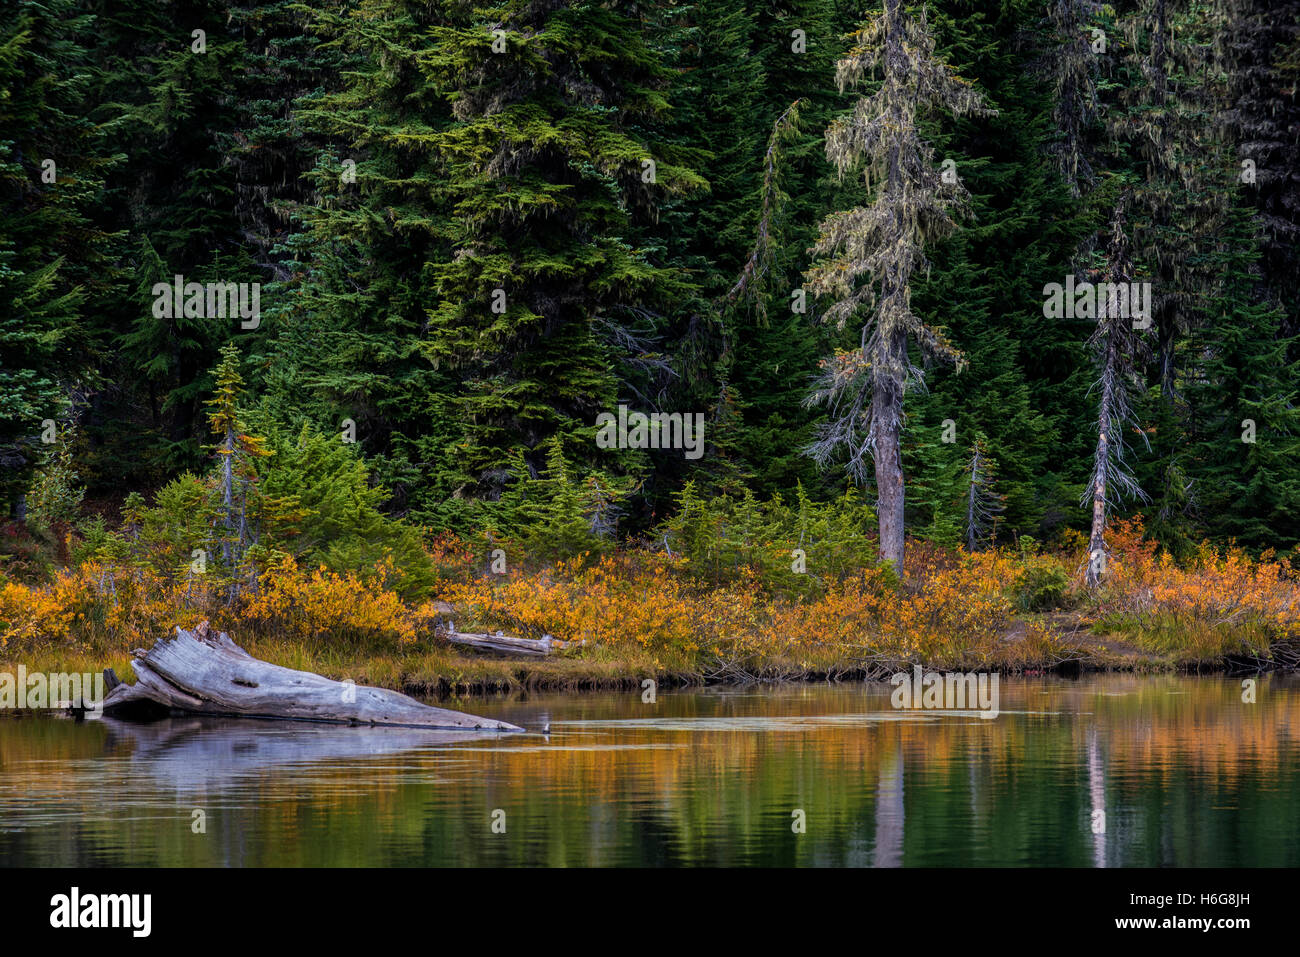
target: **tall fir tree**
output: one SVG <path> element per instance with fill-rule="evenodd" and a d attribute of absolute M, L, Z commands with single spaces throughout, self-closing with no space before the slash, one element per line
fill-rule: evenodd
<path fill-rule="evenodd" d="M 215 0 L 178 0 L 172 3 L 125 4 L 111 0 L 83 0 L 96 15 L 93 82 L 85 106 L 123 160 L 104 193 L 98 216 L 106 228 L 127 230 L 130 238 L 119 258 L 126 280 L 99 304 L 101 325 L 111 346 L 105 371 L 117 386 L 96 393 L 85 427 L 100 447 L 91 464 L 98 482 L 149 481 L 201 463 L 204 432 L 202 407 L 220 347 L 241 332 L 234 320 L 198 315 L 159 316 L 154 311 L 153 283 L 174 281 L 251 283 L 268 278 L 257 271 L 237 216 L 238 167 L 229 160 L 247 68 L 245 44 L 232 32 L 226 5 Z"/>
<path fill-rule="evenodd" d="M 451 256 L 428 267 L 435 301 L 429 304 L 428 357 L 455 369 L 464 379 L 453 406 L 469 427 L 458 457 L 466 493 L 497 495 L 509 448 L 522 446 L 531 469 L 544 466 L 545 443 L 558 434 L 584 459 L 594 461 L 594 420 L 624 399 L 654 400 L 644 393 L 657 351 L 664 305 L 690 290 L 682 272 L 656 262 L 627 236 L 636 217 L 653 217 L 661 197 L 705 186 L 701 176 L 679 165 L 653 134 L 667 120 L 666 73 L 640 33 L 632 4 L 556 4 L 516 0 L 466 15 L 456 4 L 447 11 L 451 26 L 434 28 L 420 67 L 454 112 L 456 122 L 430 136 L 449 213 L 446 231 Z"/>
<path fill-rule="evenodd" d="M 1185 392 L 1190 412 L 1188 428 L 1178 432 L 1178 440 L 1190 445 L 1184 480 L 1190 498 L 1185 511 L 1195 519 L 1194 531 L 1218 541 L 1233 539 L 1255 551 L 1274 546 L 1282 551 L 1300 543 L 1300 479 L 1293 468 L 1300 455 L 1300 366 L 1294 357 L 1295 339 L 1279 333 L 1283 325 L 1279 306 L 1259 298 L 1259 232 L 1246 208 L 1235 208 L 1219 249 L 1210 263 L 1218 279 L 1203 305 L 1209 320 L 1190 340 Z"/>
<path fill-rule="evenodd" d="M 8 514 L 21 515 L 26 487 L 41 456 L 41 435 L 52 440 L 51 422 L 65 417 L 75 398 L 94 383 L 105 340 L 94 307 L 112 287 L 118 273 L 112 256 L 119 236 L 101 228 L 92 220 L 101 189 L 117 158 L 103 143 L 100 130 L 85 113 L 90 55 L 87 40 L 95 30 L 95 20 L 71 0 L 21 1 L 9 8 L 0 23 L 0 237 L 0 297 L 6 305 L 0 318 L 0 498 Z"/>
<path fill-rule="evenodd" d="M 940 108 L 958 115 L 988 113 L 980 93 L 934 54 L 934 40 L 924 13 L 918 20 L 905 11 L 900 0 L 885 0 L 884 9 L 857 34 L 855 48 L 836 66 L 840 88 L 861 84 L 876 66 L 882 67 L 882 86 L 872 95 L 859 98 L 850 117 L 835 121 L 827 132 L 827 156 L 843 176 L 866 160 L 865 185 L 871 191 L 874 175 L 879 182 L 873 205 L 835 214 L 824 222 L 815 251 L 824 257 L 808 271 L 808 284 L 815 293 L 834 298 L 823 317 L 841 327 L 861 313 L 868 313 L 857 346 L 829 358 L 818 397 L 829 406 L 831 418 L 812 450 L 821 463 L 846 452 L 849 472 L 865 479 L 867 454 L 874 459 L 882 560 L 903 574 L 904 488 L 901 454 L 904 393 L 922 379 L 908 356 L 909 340 L 915 340 L 925 355 L 956 362 L 961 358 L 942 333 L 915 313 L 910 304 L 913 273 L 927 265 L 923 247 L 956 230 L 953 214 L 963 210 L 969 196 L 956 180 L 941 175 L 931 147 L 921 139 L 917 123 L 922 111 Z"/>

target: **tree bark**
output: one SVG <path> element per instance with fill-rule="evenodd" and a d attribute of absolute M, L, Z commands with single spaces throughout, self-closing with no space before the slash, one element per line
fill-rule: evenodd
<path fill-rule="evenodd" d="M 904 575 L 904 516 L 905 496 L 901 454 L 902 388 L 894 373 L 905 361 L 905 342 L 898 332 L 885 344 L 882 368 L 875 377 L 873 401 L 874 437 L 874 460 L 878 499 L 879 555 L 881 562 L 892 565 L 900 578 Z"/>
<path fill-rule="evenodd" d="M 906 305 L 907 291 L 895 274 L 896 266 L 881 281 L 879 354 L 874 359 L 873 398 L 874 459 L 878 500 L 879 548 L 881 562 L 892 566 L 901 580 L 904 573 L 904 484 L 901 463 L 901 429 L 903 410 L 903 372 L 906 362 L 906 340 L 904 332 L 883 320 L 895 299 Z M 902 220 L 902 208 L 906 192 L 900 154 L 901 146 L 895 133 L 895 141 L 889 152 L 884 193 L 889 200 L 895 242 L 904 241 L 905 229 Z M 899 0 L 885 0 L 885 43 L 888 48 L 885 83 L 895 85 L 898 81 L 889 65 L 899 63 L 904 57 Z M 895 95 L 890 115 L 896 131 L 901 131 L 909 120 L 902 111 L 899 98 Z"/>

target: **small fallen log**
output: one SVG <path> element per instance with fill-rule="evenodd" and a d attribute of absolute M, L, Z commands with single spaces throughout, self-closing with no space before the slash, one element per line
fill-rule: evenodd
<path fill-rule="evenodd" d="M 577 642 L 558 639 L 548 634 L 539 639 L 520 638 L 503 634 L 500 630 L 494 633 L 467 633 L 457 632 L 452 624 L 445 629 L 438 629 L 435 634 L 451 643 L 472 648 L 476 650 L 514 656 L 544 657 L 572 647 L 581 647 L 586 645 L 586 639 Z"/>
<path fill-rule="evenodd" d="M 530 639 L 508 636 L 498 632 L 494 634 L 478 633 L 462 633 L 449 630 L 442 635 L 450 642 L 471 647 L 477 650 L 489 651 L 504 654 L 543 657 L 552 653 L 553 649 L 564 644 L 548 636 L 541 639 Z"/>
<path fill-rule="evenodd" d="M 185 713 L 241 717 L 276 718 L 352 724 L 471 730 L 522 731 L 512 724 L 425 705 L 397 692 L 328 679 L 319 675 L 278 666 L 252 657 L 222 632 L 213 632 L 205 620 L 191 632 L 177 626 L 175 637 L 161 637 L 148 652 L 136 651 L 132 666 L 138 681 L 132 685 L 122 684 L 110 670 L 105 672 L 107 692 L 103 706 L 104 714 L 124 714 L 149 703 Z"/>
<path fill-rule="evenodd" d="M 472 633 L 458 632 L 452 617 L 455 613 L 454 607 L 445 601 L 434 601 L 435 619 L 434 634 L 452 643 L 482 651 L 512 656 L 543 657 L 568 647 L 573 643 L 558 639 L 548 634 L 540 639 L 517 638 L 498 631 L 494 633 Z M 585 640 L 577 644 L 585 645 Z"/>

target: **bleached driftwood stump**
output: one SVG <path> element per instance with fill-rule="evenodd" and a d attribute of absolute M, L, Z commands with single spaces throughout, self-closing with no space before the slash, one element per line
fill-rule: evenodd
<path fill-rule="evenodd" d="M 205 620 L 191 632 L 178 627 L 176 636 L 160 638 L 149 652 L 137 652 L 132 664 L 138 681 L 132 685 L 122 684 L 110 669 L 104 673 L 110 690 L 104 699 L 105 714 L 120 713 L 146 701 L 188 713 L 243 717 L 276 718 L 355 724 L 474 730 L 521 731 L 516 725 L 425 705 L 397 692 L 332 680 L 315 674 L 282 667 L 252 657 L 224 633 L 210 630 Z"/>

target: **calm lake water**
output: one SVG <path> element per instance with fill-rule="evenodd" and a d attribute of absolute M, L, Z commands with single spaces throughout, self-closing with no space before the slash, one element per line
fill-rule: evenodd
<path fill-rule="evenodd" d="M 1300 866 L 1300 685 L 1293 679 L 1261 678 L 1255 704 L 1244 704 L 1239 679 L 1104 676 L 1001 682 L 1001 715 L 989 721 L 967 713 L 895 712 L 886 685 L 839 684 L 664 692 L 648 705 L 638 692 L 465 700 L 451 706 L 524 725 L 532 734 L 485 737 L 401 729 L 362 729 L 292 723 L 179 718 L 146 725 L 47 718 L 0 719 L 0 866 L 118 866 L 763 865 L 854 866 L 1008 865 L 1135 866 Z"/>

